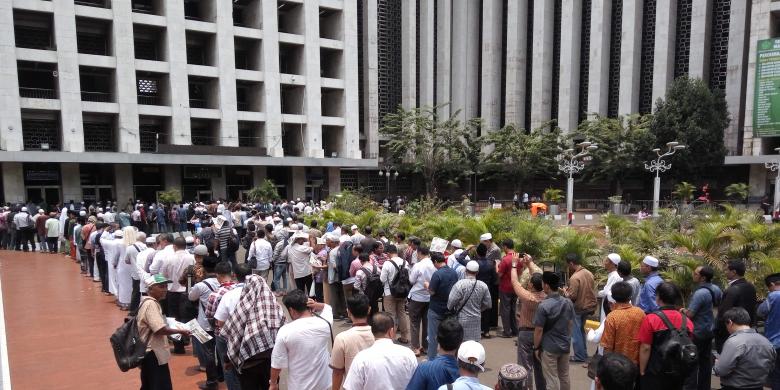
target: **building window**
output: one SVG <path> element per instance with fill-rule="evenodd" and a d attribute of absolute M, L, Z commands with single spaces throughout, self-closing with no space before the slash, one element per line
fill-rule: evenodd
<path fill-rule="evenodd" d="M 710 73 L 709 81 L 711 89 L 719 89 L 725 91 L 727 79 L 728 49 L 730 21 L 731 0 L 714 0 L 713 3 L 711 47 L 710 58 Z"/>
<path fill-rule="evenodd" d="M 16 47 L 46 50 L 56 50 L 53 38 L 53 23 L 52 14 L 22 11 L 14 9 L 13 13 L 14 23 L 14 34 Z"/>
<path fill-rule="evenodd" d="M 58 99 L 57 86 L 57 72 L 56 64 L 24 61 L 17 61 L 17 69 L 20 97 L 25 98 L 48 99 Z"/>
<path fill-rule="evenodd" d="M 23 143 L 23 147 L 25 151 L 36 150 L 53 151 L 57 151 L 61 150 L 61 137 L 60 122 L 58 113 L 50 112 L 43 113 L 37 112 L 33 112 L 28 116 L 23 113 L 22 121 Z"/>
<path fill-rule="evenodd" d="M 138 73 L 136 79 L 138 104 L 149 105 L 164 105 L 166 104 L 163 91 L 164 85 L 164 75 L 148 73 Z"/>
<path fill-rule="evenodd" d="M 641 58 L 640 77 L 640 86 L 639 113 L 644 114 L 652 113 L 652 90 L 653 80 L 655 35 L 656 21 L 656 0 L 645 0 L 644 5 L 643 16 Z"/>
<path fill-rule="evenodd" d="M 607 113 L 609 117 L 617 117 L 619 101 L 620 77 L 620 67 L 622 36 L 622 0 L 613 0 L 612 4 L 611 27 L 610 55 L 609 72 L 608 102 Z"/>
<path fill-rule="evenodd" d="M 81 101 L 104 102 L 113 102 L 114 98 L 112 93 L 113 79 L 113 69 L 90 67 L 81 66 L 80 70 Z"/>
<path fill-rule="evenodd" d="M 85 151 L 103 152 L 116 152 L 115 131 L 115 121 L 113 116 L 95 115 L 85 116 L 83 125 L 84 135 L 84 147 Z"/>
<path fill-rule="evenodd" d="M 675 48 L 675 60 L 674 77 L 687 76 L 689 69 L 689 65 L 691 38 L 692 0 L 677 0 L 677 7 L 676 43 Z"/>
<path fill-rule="evenodd" d="M 82 18 L 80 17 L 76 19 L 77 35 L 77 48 L 79 53 L 97 55 L 110 55 L 111 22 L 88 18 Z"/>
<path fill-rule="evenodd" d="M 553 44 L 553 56 L 552 63 L 553 69 L 551 95 L 551 119 L 557 119 L 559 115 L 559 94 L 560 72 L 561 39 L 561 25 L 562 13 L 561 0 L 555 0 L 554 7 L 554 21 Z"/>
<path fill-rule="evenodd" d="M 583 0 L 581 26 L 580 61 L 580 74 L 579 97 L 579 111 L 578 122 L 582 122 L 586 118 L 588 107 L 588 95 L 590 42 L 591 30 L 591 6 L 592 0 Z"/>
<path fill-rule="evenodd" d="M 526 60 L 526 84 L 525 97 L 525 120 L 524 127 L 526 130 L 530 130 L 531 124 L 531 102 L 533 98 L 532 91 L 533 51 L 534 9 L 534 1 L 528 1 L 527 14 L 527 19 Z"/>
<path fill-rule="evenodd" d="M 401 69 L 399 65 L 401 61 L 401 2 L 396 0 L 377 0 L 377 31 L 378 69 L 377 74 L 378 78 L 379 104 L 379 118 L 381 127 L 385 115 L 396 111 L 401 103 Z"/>

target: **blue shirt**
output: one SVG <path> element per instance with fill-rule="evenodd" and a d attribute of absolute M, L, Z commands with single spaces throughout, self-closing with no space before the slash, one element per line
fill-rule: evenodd
<path fill-rule="evenodd" d="M 642 285 L 640 293 L 639 307 L 647 314 L 657 311 L 659 307 L 656 302 L 656 289 L 664 280 L 659 276 L 657 272 L 653 272 L 645 278 L 645 283 Z"/>
<path fill-rule="evenodd" d="M 431 294 L 429 310 L 432 310 L 435 314 L 443 315 L 447 309 L 447 305 L 451 289 L 458 280 L 457 272 L 445 265 L 434 272 L 429 283 L 429 288 Z"/>
<path fill-rule="evenodd" d="M 780 291 L 771 291 L 764 302 L 759 306 L 757 311 L 759 316 L 766 318 L 765 325 L 765 336 L 772 344 L 776 349 L 780 349 Z"/>
<path fill-rule="evenodd" d="M 712 337 L 712 332 L 714 329 L 714 322 L 713 307 L 721 300 L 722 294 L 721 289 L 710 283 L 702 283 L 692 294 L 689 305 L 688 310 L 693 317 L 691 318 L 695 326 L 694 335 L 703 338 Z"/>
<path fill-rule="evenodd" d="M 493 390 L 492 388 L 482 385 L 477 378 L 471 377 L 458 377 L 452 385 L 453 390 Z M 446 384 L 439 387 L 438 390 L 447 390 L 447 386 Z"/>
<path fill-rule="evenodd" d="M 411 379 L 406 388 L 408 390 L 437 390 L 440 386 L 452 383 L 458 378 L 459 372 L 455 356 L 449 355 L 438 355 L 432 360 L 421 363 L 416 369 Z"/>

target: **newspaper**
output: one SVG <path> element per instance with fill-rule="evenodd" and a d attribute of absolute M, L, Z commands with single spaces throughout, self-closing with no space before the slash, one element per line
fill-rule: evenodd
<path fill-rule="evenodd" d="M 182 323 L 171 317 L 166 317 L 167 327 L 174 329 L 182 329 L 189 330 L 192 336 L 198 339 L 198 342 L 205 343 L 212 339 L 212 338 L 198 323 L 196 318 L 186 323 Z M 170 338 L 177 340 L 181 340 L 181 335 L 179 334 L 169 335 Z"/>
<path fill-rule="evenodd" d="M 444 253 L 448 247 L 449 241 L 446 240 L 438 237 L 434 237 L 432 240 L 431 244 L 430 249 L 431 252 L 435 252 Z"/>

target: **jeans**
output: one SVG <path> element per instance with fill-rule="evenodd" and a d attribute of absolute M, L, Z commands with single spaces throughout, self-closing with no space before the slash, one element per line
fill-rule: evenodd
<path fill-rule="evenodd" d="M 435 358 L 437 354 L 438 343 L 436 338 L 439 324 L 443 319 L 443 315 L 440 315 L 429 309 L 427 315 L 427 339 L 428 343 L 427 352 L 428 359 L 429 361 Z"/>
<path fill-rule="evenodd" d="M 200 364 L 206 368 L 206 374 L 207 378 L 206 385 L 213 386 L 216 390 L 219 380 L 223 378 L 222 367 L 218 362 L 215 355 L 215 339 L 213 338 L 207 342 L 201 344 L 194 336 L 192 339 L 194 349 L 197 345 L 198 360 Z M 208 333 L 213 336 L 213 332 L 209 331 Z"/>
<path fill-rule="evenodd" d="M 513 336 L 517 334 L 516 315 L 516 306 L 517 296 L 513 293 L 500 292 L 499 296 L 500 298 L 500 314 L 504 336 Z"/>
<path fill-rule="evenodd" d="M 140 367 L 141 390 L 172 390 L 172 385 L 169 368 L 168 364 L 159 365 L 155 354 L 152 350 L 146 353 Z"/>
<path fill-rule="evenodd" d="M 541 364 L 547 390 L 570 390 L 569 365 L 569 353 L 558 354 L 542 351 L 541 356 Z"/>
<path fill-rule="evenodd" d="M 44 252 L 48 250 L 47 243 L 47 235 L 45 234 L 37 234 L 37 238 L 39 243 L 39 250 L 40 252 Z"/>
<path fill-rule="evenodd" d="M 526 385 L 525 389 L 533 389 L 536 383 L 536 389 L 542 390 L 546 388 L 546 384 L 543 373 L 540 361 L 534 356 L 533 345 L 533 336 L 534 332 L 530 330 L 521 330 L 518 332 L 517 345 L 517 361 L 519 365 L 525 368 L 528 373 L 525 385 Z"/>
<path fill-rule="evenodd" d="M 584 324 L 587 318 L 587 314 L 579 314 L 575 313 L 573 320 L 572 338 L 573 350 L 573 355 L 572 360 L 585 362 L 588 357 L 586 346 L 586 341 L 585 337 Z"/>
<path fill-rule="evenodd" d="M 171 292 L 169 291 L 166 296 L 165 301 L 166 317 L 174 317 L 177 321 L 185 323 L 189 320 L 186 317 L 185 303 L 188 299 L 185 292 Z M 181 354 L 185 352 L 185 346 L 188 342 L 188 338 L 182 335 L 180 340 L 172 340 L 174 353 Z"/>
<path fill-rule="evenodd" d="M 423 336 L 421 340 L 421 329 L 427 329 L 427 323 L 428 321 L 427 314 L 429 302 L 421 302 L 410 300 L 408 307 L 409 317 L 410 317 L 411 339 L 411 343 L 412 349 L 420 349 L 427 350 L 428 345 L 427 341 L 427 337 Z"/>
<path fill-rule="evenodd" d="M 224 370 L 224 380 L 225 384 L 229 390 L 242 390 L 237 374 L 233 368 L 229 370 Z M 215 337 L 217 357 L 219 363 L 217 363 L 221 365 L 227 362 L 226 354 L 227 352 L 227 341 L 219 335 Z"/>
<path fill-rule="evenodd" d="M 272 288 L 273 291 L 282 291 L 286 292 L 288 289 L 287 267 L 287 263 L 275 263 L 274 266 Z M 284 288 L 280 290 L 280 288 L 283 281 Z"/>

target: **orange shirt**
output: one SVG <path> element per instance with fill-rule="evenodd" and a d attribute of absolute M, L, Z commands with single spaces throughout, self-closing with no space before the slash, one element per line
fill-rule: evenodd
<path fill-rule="evenodd" d="M 612 310 L 606 317 L 604 331 L 600 341 L 601 346 L 613 352 L 621 353 L 637 364 L 639 363 L 639 353 L 640 343 L 637 336 L 640 327 L 644 319 L 645 315 L 644 310 L 627 303 L 618 303 L 613 305 Z"/>

